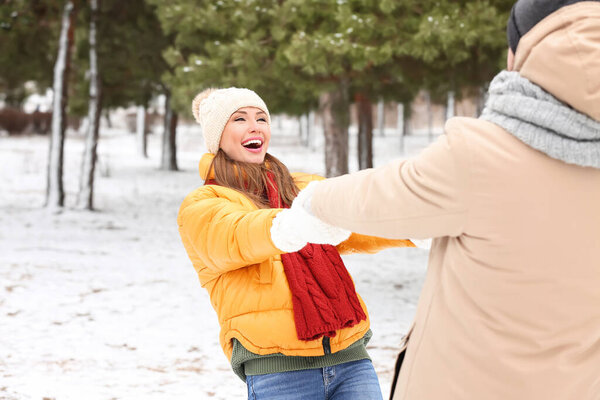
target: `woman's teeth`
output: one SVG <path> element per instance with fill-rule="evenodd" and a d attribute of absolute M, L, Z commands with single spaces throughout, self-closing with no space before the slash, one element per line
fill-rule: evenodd
<path fill-rule="evenodd" d="M 252 148 L 256 149 L 261 147 L 262 145 L 262 141 L 260 140 L 254 139 L 243 143 L 243 146 L 248 148 Z"/>

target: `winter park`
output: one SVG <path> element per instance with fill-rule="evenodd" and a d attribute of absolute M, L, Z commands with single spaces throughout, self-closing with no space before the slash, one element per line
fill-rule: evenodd
<path fill-rule="evenodd" d="M 247 0 L 34 0 L 5 0 L 0 7 L 0 400 L 324 399 L 489 399 L 600 400 L 600 213 L 600 95 L 600 1 L 519 0 L 485 1 Z"/>

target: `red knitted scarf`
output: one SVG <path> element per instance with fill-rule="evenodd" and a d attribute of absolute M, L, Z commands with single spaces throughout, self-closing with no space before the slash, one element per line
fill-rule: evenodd
<path fill-rule="evenodd" d="M 281 258 L 292 295 L 293 307 L 296 331 L 299 340 L 314 340 L 324 336 L 333 337 L 339 329 L 353 326 L 367 318 L 358 299 L 353 282 L 335 246 L 308 243 L 305 247 L 296 252 L 282 254 Z M 275 208 L 290 208 L 282 201 L 272 173 L 268 173 L 269 184 L 267 190 L 270 207 Z M 212 180 L 206 183 L 215 184 Z"/>

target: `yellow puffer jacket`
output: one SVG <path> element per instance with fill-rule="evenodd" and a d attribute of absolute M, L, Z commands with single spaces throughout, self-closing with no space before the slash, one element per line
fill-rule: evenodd
<path fill-rule="evenodd" d="M 233 189 L 214 185 L 205 185 L 193 191 L 184 199 L 178 214 L 179 231 L 185 248 L 198 274 L 202 286 L 209 292 L 212 305 L 217 313 L 221 327 L 220 342 L 224 352 L 230 360 L 232 353 L 232 338 L 236 338 L 247 350 L 260 355 L 279 353 L 291 356 L 319 356 L 324 354 L 321 340 L 301 341 L 296 337 L 291 294 L 281 260 L 281 251 L 271 242 L 270 231 L 273 219 L 281 209 L 259 209 L 245 196 Z M 340 253 L 363 252 L 375 252 L 387 247 L 414 247 L 410 240 L 390 240 L 355 234 L 351 234 L 350 238 L 337 246 Z M 330 341 L 332 353 L 342 350 L 364 336 L 369 328 L 369 318 L 354 326 L 340 330 Z M 305 187 L 310 181 L 324 178 L 306 174 L 292 174 L 299 188 Z M 200 175 L 206 180 L 213 154 L 205 154 L 200 161 Z M 363 310 L 367 313 L 365 304 L 359 297 Z"/>

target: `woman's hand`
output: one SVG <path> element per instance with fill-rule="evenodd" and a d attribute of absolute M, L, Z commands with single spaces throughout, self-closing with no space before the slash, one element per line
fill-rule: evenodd
<path fill-rule="evenodd" d="M 301 190 L 289 209 L 285 209 L 278 213 L 274 219 L 271 229 L 271 238 L 276 247 L 285 252 L 292 252 L 300 250 L 308 243 L 336 245 L 345 240 L 350 236 L 351 232 L 347 230 L 330 225 L 320 220 L 310 213 L 310 198 L 315 186 L 316 182 L 311 182 L 305 189 Z"/>

